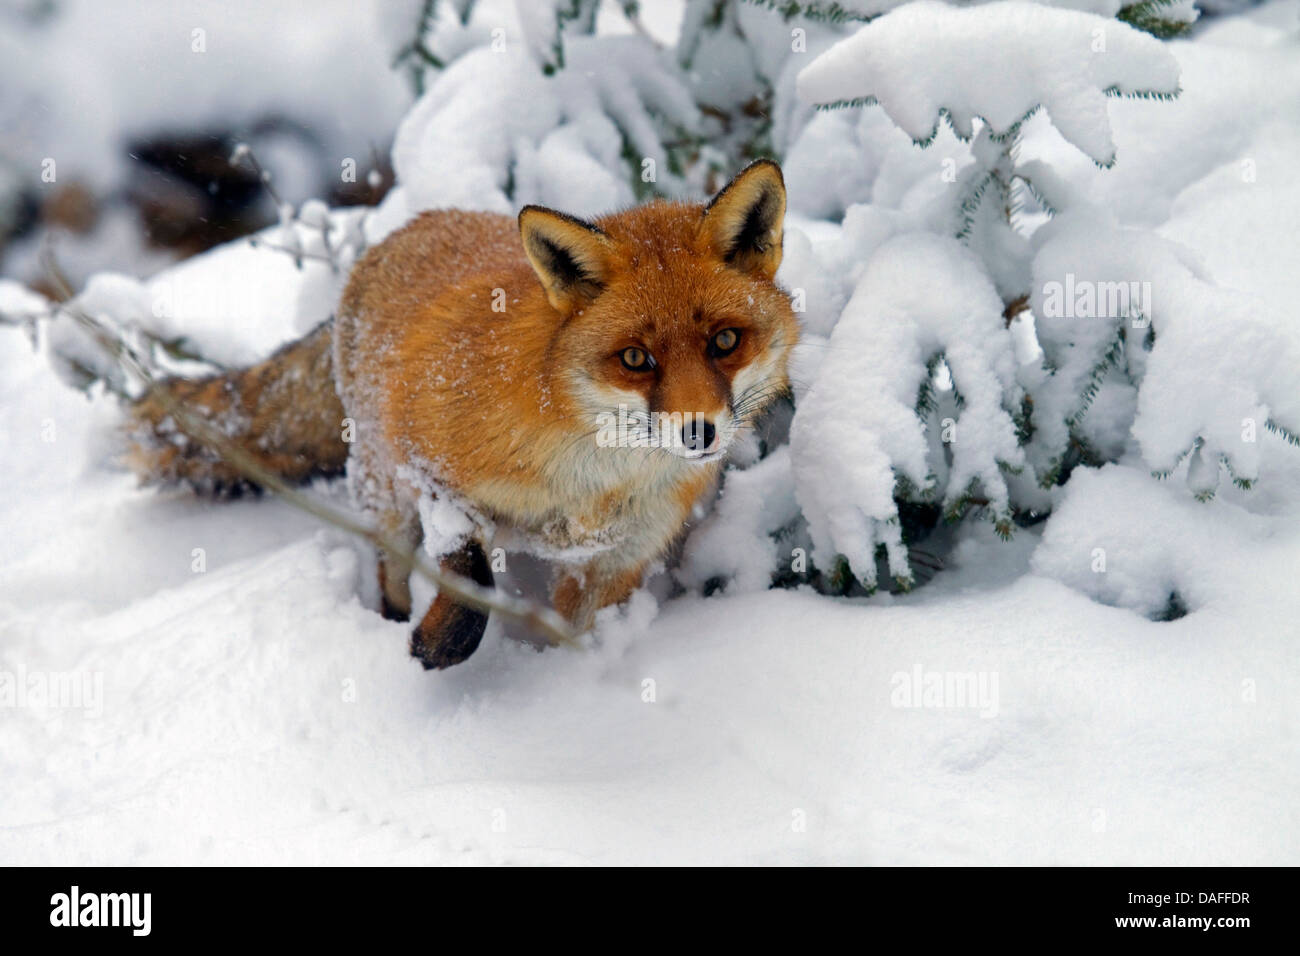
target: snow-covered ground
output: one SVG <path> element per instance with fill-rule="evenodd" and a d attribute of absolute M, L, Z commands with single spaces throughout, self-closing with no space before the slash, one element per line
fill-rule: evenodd
<path fill-rule="evenodd" d="M 491 631 L 479 653 L 455 670 L 429 675 L 406 655 L 407 629 L 361 606 L 365 565 L 352 545 L 271 499 L 220 505 L 140 491 L 102 457 L 112 415 L 58 384 L 13 332 L 3 334 L 5 416 L 1 672 L 102 676 L 102 697 L 83 708 L 7 707 L 0 725 L 6 784 L 0 792 L 0 859 L 10 863 L 463 862 L 706 862 L 1295 863 L 1297 846 L 1297 639 L 1300 526 L 1294 495 L 1268 525 L 1221 513 L 1199 541 L 1171 541 L 1181 509 L 1203 508 L 1158 485 L 1107 489 L 1104 475 L 1078 477 L 1070 495 L 1114 495 L 1115 524 L 1079 541 L 1023 534 L 1010 544 L 979 535 L 960 546 L 960 567 L 908 598 L 841 601 L 792 592 L 669 601 L 646 626 L 648 594 L 590 650 L 534 652 Z M 1206 576 L 1207 604 L 1177 622 L 1156 623 L 1025 569 L 1032 553 L 1068 554 L 1109 543 L 1115 575 L 1147 549 L 1186 548 L 1178 560 Z M 964 710 L 893 706 L 914 670 L 983 674 L 985 696 Z M 204 548 L 207 572 L 194 573 L 194 548 Z M 1290 463 L 1288 491 L 1300 490 L 1300 467 Z"/>
<path fill-rule="evenodd" d="M 114 462 L 118 405 L 68 389 L 19 329 L 0 326 L 0 863 L 945 863 L 1294 864 L 1300 861 L 1300 587 L 1300 451 L 1261 433 L 1258 487 L 1246 493 L 1224 481 L 1212 502 L 1194 501 L 1181 474 L 1156 482 L 1134 440 L 1117 465 L 1077 472 L 1054 496 L 1051 518 L 1003 543 L 987 524 L 963 526 L 949 569 L 909 595 L 845 599 L 781 590 L 667 598 L 662 579 L 604 622 L 588 649 L 535 651 L 491 626 L 480 651 L 463 666 L 431 675 L 406 655 L 408 627 L 379 618 L 366 549 L 270 498 L 216 504 L 139 488 Z M 1110 102 L 1118 166 L 1105 172 L 1066 152 L 1041 124 L 1026 137 L 1026 154 L 1050 157 L 1073 187 L 1105 200 L 1125 224 L 1152 229 L 1197 251 L 1221 285 L 1250 293 L 1283 339 L 1295 341 L 1300 84 L 1295 3 L 1286 1 L 1169 46 L 1181 64 L 1184 94 L 1176 103 Z M 216 250 L 158 278 L 177 319 L 219 339 L 221 316 L 204 289 L 253 275 L 264 294 L 245 306 L 227 298 L 229 355 L 266 351 L 328 313 L 333 278 L 242 247 Z M 1149 618 L 1173 591 L 1191 612 L 1171 622 Z M 56 682 L 78 693 L 58 706 L 38 695 Z M 276 313 L 249 324 L 258 302 Z"/>

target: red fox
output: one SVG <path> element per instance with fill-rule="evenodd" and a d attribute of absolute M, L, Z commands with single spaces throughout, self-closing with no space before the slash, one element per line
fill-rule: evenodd
<path fill-rule="evenodd" d="M 747 167 L 706 205 L 659 200 L 589 221 L 530 205 L 517 216 L 450 210 L 426 212 L 367 252 L 354 266 L 334 320 L 255 367 L 199 381 L 170 381 L 170 394 L 215 422 L 266 468 L 292 481 L 346 470 L 355 500 L 388 536 L 417 548 L 422 540 L 419 496 L 442 489 L 483 519 L 477 536 L 441 559 L 443 568 L 491 586 L 493 578 L 485 553 L 491 528 L 508 528 L 559 557 L 551 596 L 556 609 L 581 631 L 591 628 L 596 610 L 625 600 L 679 536 L 694 504 L 717 478 L 730 445 L 788 387 L 787 362 L 799 332 L 789 297 L 773 280 L 781 261 L 785 191 L 779 166 L 763 159 Z M 163 403 L 148 397 L 134 407 L 133 465 L 149 483 L 184 483 L 219 494 L 234 494 L 249 483 L 217 456 L 175 434 Z M 439 595 L 414 631 L 410 651 L 430 669 L 459 663 L 477 649 L 487 616 Z M 378 570 L 384 616 L 405 621 L 410 616 L 409 561 L 380 552 Z M 613 419 L 623 424 L 619 440 L 607 440 Z"/>

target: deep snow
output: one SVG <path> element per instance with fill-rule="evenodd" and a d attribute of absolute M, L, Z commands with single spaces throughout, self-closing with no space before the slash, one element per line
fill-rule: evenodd
<path fill-rule="evenodd" d="M 1286 521 L 1224 531 L 1205 563 L 1221 562 L 1227 580 L 1199 610 L 1176 622 L 1158 624 L 1022 569 L 1037 537 L 1024 533 L 1009 545 L 978 533 L 959 547 L 959 567 L 908 598 L 843 601 L 790 592 L 669 601 L 647 627 L 644 594 L 593 650 L 536 652 L 491 632 L 476 657 L 447 673 L 427 674 L 404 653 L 407 631 L 361 606 L 357 549 L 270 499 L 219 505 L 142 491 L 103 464 L 100 436 L 111 417 L 65 389 L 9 330 L 3 335 L 6 442 L 0 672 L 103 674 L 102 715 L 34 707 L 8 709 L 0 723 L 6 783 L 0 795 L 0 859 L 11 863 L 492 862 L 1287 863 L 1296 861 L 1296 632 L 1300 595 L 1294 587 L 1300 532 L 1293 510 Z M 996 674 L 996 709 L 895 708 L 896 674 L 929 671 Z M 1083 544 L 1112 546 L 1115 571 L 1130 559 L 1122 523 Z M 1105 476 L 1079 478 L 1069 494 L 1088 493 Z M 206 548 L 207 572 L 193 573 L 192 549 Z M 46 418 L 59 425 L 54 443 L 39 437 Z M 1149 481 L 1146 494 L 1177 493 Z"/>

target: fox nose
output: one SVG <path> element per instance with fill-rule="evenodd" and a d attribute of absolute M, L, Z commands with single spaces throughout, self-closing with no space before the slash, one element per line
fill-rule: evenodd
<path fill-rule="evenodd" d="M 698 416 L 690 416 L 689 420 L 682 426 L 682 436 L 684 447 L 689 450 L 702 452 L 712 447 L 716 437 L 716 428 L 713 423 Z"/>

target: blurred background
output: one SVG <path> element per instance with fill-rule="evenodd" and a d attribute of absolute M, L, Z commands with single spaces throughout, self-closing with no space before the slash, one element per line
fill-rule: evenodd
<path fill-rule="evenodd" d="M 278 201 L 295 205 L 317 197 L 332 207 L 378 204 L 394 182 L 389 155 L 397 124 L 435 73 L 463 51 L 490 39 L 495 24 L 513 32 L 518 18 L 512 0 L 322 0 L 264 3 L 215 0 L 0 0 L 0 274 L 48 293 L 40 259 L 42 246 L 53 241 L 62 267 L 77 288 L 96 271 L 116 271 L 147 278 L 166 265 L 276 222 Z M 634 26 L 619 3 L 600 4 L 600 30 L 629 33 L 648 22 L 672 34 L 683 5 L 677 0 L 659 0 L 652 16 Z M 230 162 L 238 143 L 247 143 L 256 162 Z M 260 183 L 257 163 L 270 175 L 272 190 Z"/>

